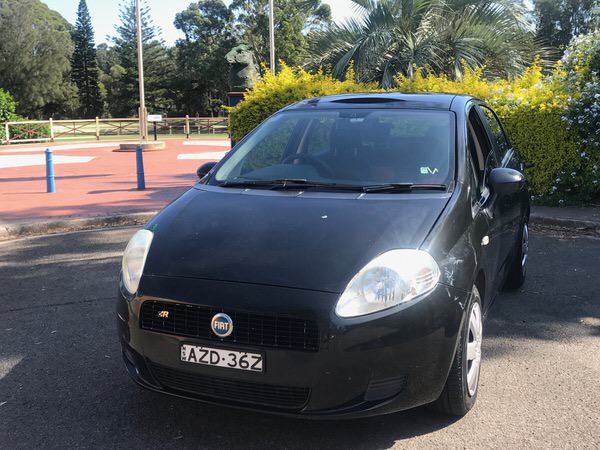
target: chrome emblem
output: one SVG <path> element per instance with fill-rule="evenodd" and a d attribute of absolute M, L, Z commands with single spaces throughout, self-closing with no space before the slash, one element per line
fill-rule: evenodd
<path fill-rule="evenodd" d="M 233 331 L 233 322 L 231 318 L 227 314 L 223 313 L 219 313 L 212 317 L 211 324 L 211 328 L 213 332 L 217 337 L 221 338 L 225 338 L 229 336 Z"/>
<path fill-rule="evenodd" d="M 167 310 L 162 310 L 158 312 L 157 316 L 160 318 L 165 318 L 165 319 L 169 318 L 169 311 Z"/>

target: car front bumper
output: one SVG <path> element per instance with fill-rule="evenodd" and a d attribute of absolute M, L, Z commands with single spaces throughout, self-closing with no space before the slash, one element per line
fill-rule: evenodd
<path fill-rule="evenodd" d="M 335 416 L 354 417 L 388 413 L 417 406 L 434 401 L 442 391 L 454 353 L 469 293 L 440 284 L 428 295 L 388 310 L 352 319 L 338 318 L 334 312 L 338 294 L 229 282 L 150 276 L 143 276 L 138 296 L 128 299 L 119 292 L 117 310 L 119 334 L 126 367 L 133 380 L 146 388 L 174 395 L 224 405 L 282 413 L 319 417 Z M 249 312 L 257 317 L 275 312 L 286 316 L 303 318 L 317 325 L 317 346 L 309 349 L 291 349 L 286 345 L 236 342 L 233 337 L 222 339 L 210 338 L 209 323 L 206 335 L 193 337 L 178 335 L 176 329 L 154 330 L 142 329 L 140 317 L 143 302 L 151 301 L 169 305 L 176 303 L 190 309 L 200 305 L 235 316 L 239 311 Z M 180 361 L 180 348 L 183 343 L 263 354 L 265 369 L 260 373 L 189 363 Z"/>

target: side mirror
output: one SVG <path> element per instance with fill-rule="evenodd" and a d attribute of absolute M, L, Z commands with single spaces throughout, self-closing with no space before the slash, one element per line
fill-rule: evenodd
<path fill-rule="evenodd" d="M 217 162 L 212 161 L 214 162 L 209 162 L 205 163 L 198 167 L 196 173 L 199 179 L 201 179 L 209 173 L 217 163 Z"/>
<path fill-rule="evenodd" d="M 495 168 L 490 172 L 489 179 L 489 184 L 493 191 L 500 195 L 508 195 L 518 193 L 525 185 L 525 178 L 523 174 L 516 170 L 508 168 Z"/>

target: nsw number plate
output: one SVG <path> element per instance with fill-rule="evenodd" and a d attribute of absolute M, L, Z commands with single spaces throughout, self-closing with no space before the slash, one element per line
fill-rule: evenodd
<path fill-rule="evenodd" d="M 233 369 L 261 372 L 263 371 L 263 356 L 258 353 L 251 353 L 193 345 L 183 344 L 181 347 L 181 361 L 206 365 L 223 367 Z"/>

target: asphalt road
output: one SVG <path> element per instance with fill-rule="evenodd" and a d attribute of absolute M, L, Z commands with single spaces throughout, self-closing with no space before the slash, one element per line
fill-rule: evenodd
<path fill-rule="evenodd" d="M 533 233 L 529 276 L 522 291 L 499 296 L 485 327 L 484 358 L 478 403 L 467 416 L 457 421 L 441 417 L 422 408 L 382 417 L 348 421 L 313 421 L 237 411 L 164 396 L 141 389 L 130 381 L 123 367 L 115 329 L 114 306 L 121 253 L 134 228 L 32 238 L 0 243 L 0 448 L 204 448 L 208 449 L 267 448 L 313 449 L 462 448 L 600 448 L 600 239 L 582 237 L 572 238 Z"/>

